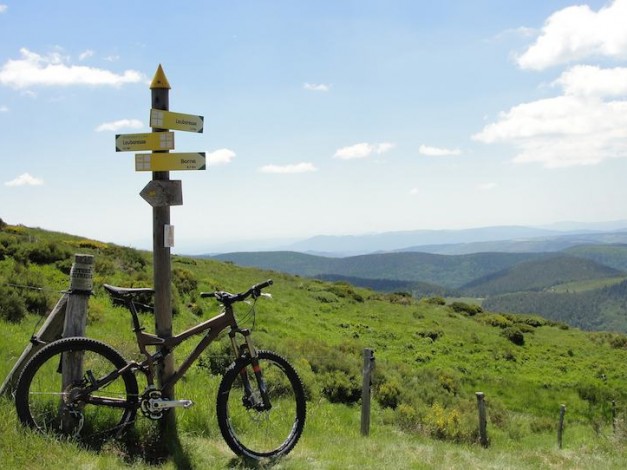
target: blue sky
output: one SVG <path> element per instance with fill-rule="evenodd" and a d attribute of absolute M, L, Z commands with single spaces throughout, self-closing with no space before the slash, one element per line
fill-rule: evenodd
<path fill-rule="evenodd" d="M 225 246 L 255 249 L 261 240 L 422 229 L 452 229 L 499 225 L 543 225 L 561 221 L 591 222 L 627 219 L 627 4 L 627 0 L 574 2 L 553 0 L 331 1 L 70 1 L 0 0 L 0 217 L 8 223 L 42 227 L 135 247 L 151 248 L 152 210 L 139 194 L 152 175 L 134 170 L 134 153 L 115 153 L 115 134 L 149 132 L 150 80 L 161 63 L 171 86 L 170 110 L 205 116 L 204 134 L 176 133 L 176 152 L 207 152 L 207 171 L 171 171 L 170 178 L 182 180 L 184 205 L 171 208 L 171 220 L 175 228 L 175 252 L 200 253 Z"/>

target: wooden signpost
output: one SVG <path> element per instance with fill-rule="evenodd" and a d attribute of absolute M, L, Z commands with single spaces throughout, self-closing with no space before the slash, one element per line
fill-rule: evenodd
<path fill-rule="evenodd" d="M 170 112 L 169 107 L 169 95 L 170 85 L 160 64 L 150 85 L 151 95 L 150 126 L 153 132 L 146 134 L 116 135 L 116 151 L 137 151 L 148 150 L 153 152 L 135 154 L 135 171 L 152 171 L 152 179 L 141 191 L 140 196 L 152 206 L 153 214 L 153 246 L 155 331 L 160 338 L 172 337 L 171 261 L 170 249 L 174 244 L 173 235 L 174 229 L 170 222 L 170 206 L 183 204 L 181 181 L 169 179 L 169 171 L 184 170 L 205 170 L 205 152 L 170 153 L 174 148 L 174 134 L 168 130 L 178 130 L 202 134 L 204 126 L 204 116 Z M 157 375 L 159 386 L 162 387 L 168 377 L 174 373 L 174 363 L 173 354 L 169 353 Z M 176 432 L 174 411 L 169 409 L 161 423 L 162 437 L 169 433 Z M 162 389 L 163 398 L 174 399 L 174 389 Z"/>

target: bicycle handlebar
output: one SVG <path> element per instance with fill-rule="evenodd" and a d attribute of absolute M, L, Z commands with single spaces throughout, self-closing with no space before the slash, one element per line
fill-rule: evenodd
<path fill-rule="evenodd" d="M 273 281 L 270 279 L 252 286 L 251 288 L 244 292 L 233 294 L 225 291 L 205 292 L 199 293 L 201 298 L 213 297 L 223 304 L 231 304 L 240 301 L 242 301 L 252 295 L 255 299 L 261 295 L 261 290 L 272 285 Z"/>

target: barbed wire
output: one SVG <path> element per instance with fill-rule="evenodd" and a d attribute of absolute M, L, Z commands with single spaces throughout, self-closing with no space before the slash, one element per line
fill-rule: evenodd
<path fill-rule="evenodd" d="M 55 289 L 47 287 L 41 287 L 11 283 L 0 283 L 0 286 L 11 287 L 15 288 L 24 289 L 36 290 L 42 292 L 48 292 L 61 293 L 65 292 L 63 290 Z"/>

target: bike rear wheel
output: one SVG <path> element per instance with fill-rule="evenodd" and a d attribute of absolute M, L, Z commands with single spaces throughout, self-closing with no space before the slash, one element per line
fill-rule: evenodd
<path fill-rule="evenodd" d="M 217 418 L 222 435 L 229 446 L 236 454 L 252 459 L 275 458 L 286 454 L 291 451 L 298 441 L 303 431 L 306 414 L 306 402 L 302 383 L 295 370 L 284 358 L 268 351 L 258 351 L 259 368 L 266 386 L 267 394 L 271 404 L 271 409 L 264 409 L 261 393 L 253 368 L 252 358 L 246 357 L 240 358 L 228 368 L 219 387 L 217 405 Z M 246 393 L 244 382 L 249 382 L 252 393 Z"/>
<path fill-rule="evenodd" d="M 119 436 L 134 420 L 138 405 L 138 388 L 136 378 L 130 370 L 120 375 L 115 372 L 126 365 L 125 359 L 115 350 L 109 346 L 93 339 L 75 337 L 58 340 L 47 345 L 30 360 L 20 375 L 15 396 L 18 417 L 23 424 L 41 432 L 70 436 L 89 444 L 94 444 L 114 435 Z M 95 384 L 110 376 L 100 387 Z"/>

